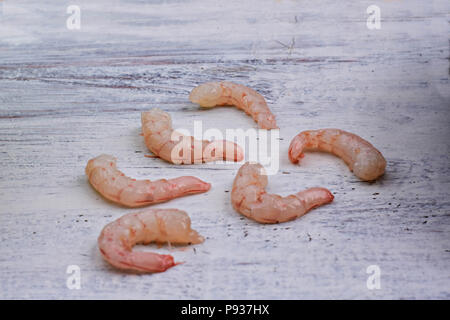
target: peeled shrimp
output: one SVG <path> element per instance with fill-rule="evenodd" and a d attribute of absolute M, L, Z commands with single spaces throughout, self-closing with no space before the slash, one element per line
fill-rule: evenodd
<path fill-rule="evenodd" d="M 175 209 L 149 209 L 138 213 L 129 213 L 110 223 L 104 227 L 98 239 L 98 245 L 101 253 L 105 260 L 117 268 L 145 272 L 162 272 L 173 266 L 177 265 L 171 255 L 163 255 L 150 252 L 140 252 L 132 251 L 132 247 L 136 244 L 147 244 L 151 242 L 155 242 L 162 243 L 166 242 L 180 244 L 197 244 L 203 242 L 204 238 L 199 235 L 195 230 L 191 229 L 191 224 L 189 216 L 183 211 Z"/>
<path fill-rule="evenodd" d="M 190 194 L 202 193 L 208 191 L 211 185 L 195 177 L 189 176 L 184 176 L 169 180 L 163 179 L 154 181 L 146 180 L 136 180 L 128 177 L 116 168 L 116 158 L 112 156 L 103 154 L 88 161 L 85 171 L 92 186 L 101 194 L 106 198 L 112 201 L 128 207 L 137 207 L 166 201 L 175 198 Z"/>
<path fill-rule="evenodd" d="M 189 98 L 191 102 L 199 104 L 202 107 L 211 107 L 225 105 L 233 105 L 249 114 L 258 124 L 261 129 L 273 129 L 278 128 L 276 122 L 275 117 L 270 110 L 263 96 L 248 87 L 230 82 L 208 82 L 198 86 L 191 91 Z"/>
<path fill-rule="evenodd" d="M 240 168 L 234 181 L 231 196 L 231 201 L 233 206 L 237 211 L 251 219 L 263 223 L 276 223 L 289 221 L 304 215 L 310 210 L 316 207 L 332 202 L 334 198 L 330 191 L 324 188 L 311 188 L 286 197 L 282 197 L 276 194 L 269 194 L 264 190 L 268 183 L 268 179 L 263 167 L 259 164 L 251 164 L 247 162 Z"/>
<path fill-rule="evenodd" d="M 314 130 L 304 131 L 297 135 L 291 142 L 289 149 L 289 157 L 292 163 L 297 163 L 303 155 L 303 150 L 318 150 L 332 153 L 343 159 L 356 176 L 363 180 L 368 181 L 375 180 L 384 173 L 386 165 L 386 161 L 382 154 L 371 144 L 367 141 L 356 135 L 339 129 L 324 129 L 320 130 Z"/>
<path fill-rule="evenodd" d="M 220 160 L 240 161 L 244 158 L 242 148 L 233 142 L 222 140 L 219 141 L 197 140 L 190 136 L 185 136 L 173 130 L 171 119 L 169 114 L 157 108 L 155 108 L 147 112 L 142 112 L 141 118 L 142 124 L 142 129 L 147 147 L 157 156 L 169 162 L 177 164 L 189 164 L 215 161 Z"/>

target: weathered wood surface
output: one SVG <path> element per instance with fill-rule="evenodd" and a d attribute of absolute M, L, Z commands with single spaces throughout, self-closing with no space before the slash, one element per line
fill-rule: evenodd
<path fill-rule="evenodd" d="M 154 1 L 71 1 L 81 7 L 81 30 L 66 29 L 66 2 L 3 0 L 0 7 L 0 298 L 85 298 L 194 299 L 411 298 L 450 298 L 450 218 L 449 1 Z M 277 117 L 280 130 L 280 171 L 269 178 L 269 191 L 286 195 L 310 186 L 325 186 L 335 193 L 335 201 L 295 221 L 278 225 L 261 225 L 243 218 L 231 208 L 229 191 L 239 164 L 176 166 L 143 156 L 148 153 L 140 134 L 140 112 L 156 106 L 171 112 L 176 127 L 192 128 L 193 120 L 203 120 L 203 128 L 257 128 L 253 120 L 234 108 L 200 109 L 188 101 L 188 92 L 200 82 L 224 79 L 248 85 L 263 94 Z M 177 199 L 154 207 L 173 207 L 188 210 L 195 228 L 208 239 L 203 244 L 172 252 L 177 260 L 187 262 L 161 274 L 139 275 L 117 272 L 101 259 L 95 242 L 102 226 L 129 211 L 104 201 L 89 185 L 83 171 L 88 159 L 104 152 L 115 155 L 123 172 L 138 179 L 195 175 L 213 184 L 209 193 Z M 387 174 L 373 185 L 358 181 L 340 159 L 322 154 L 307 154 L 300 166 L 289 163 L 286 152 L 291 138 L 301 130 L 334 127 L 354 132 L 371 141 L 388 158 Z M 81 270 L 81 290 L 70 290 L 66 287 L 67 265 L 78 265 Z M 368 30 L 366 8 L 373 3 L 381 8 L 381 30 Z M 381 270 L 381 290 L 369 290 L 366 285 L 368 265 L 378 265 Z M 151 247 L 159 252 L 168 252 L 168 248 Z"/>

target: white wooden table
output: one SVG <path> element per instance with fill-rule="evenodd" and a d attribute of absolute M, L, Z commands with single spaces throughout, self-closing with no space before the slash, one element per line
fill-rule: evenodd
<path fill-rule="evenodd" d="M 0 298 L 92 299 L 96 298 L 179 299 L 297 299 L 450 298 L 450 188 L 449 1 L 443 1 L 233 1 L 126 1 L 112 0 L 36 1 L 2 0 L 0 10 Z M 242 217 L 231 208 L 229 190 L 240 164 L 171 165 L 161 160 L 143 157 L 149 153 L 140 134 L 140 112 L 157 106 L 171 113 L 175 127 L 193 128 L 193 120 L 203 121 L 203 128 L 257 128 L 252 119 L 233 107 L 201 110 L 187 99 L 193 86 L 210 80 L 230 80 L 250 86 L 264 95 L 277 118 L 280 129 L 280 170 L 269 178 L 269 191 L 287 195 L 312 186 L 328 187 L 335 195 L 335 201 L 291 222 L 277 225 L 261 225 Z M 102 260 L 95 241 L 104 225 L 130 211 L 103 200 L 89 185 L 83 172 L 87 160 L 102 153 L 116 155 L 120 169 L 131 177 L 152 179 L 194 175 L 213 184 L 208 193 L 177 199 L 154 207 L 185 209 L 191 217 L 194 228 L 207 238 L 203 244 L 187 248 L 148 247 L 158 252 L 171 252 L 177 261 L 187 262 L 160 274 L 140 275 L 118 272 Z M 335 127 L 354 132 L 372 142 L 388 160 L 387 174 L 373 185 L 359 181 L 339 158 L 319 153 L 308 153 L 300 166 L 289 163 L 286 152 L 292 137 L 302 130 Z M 368 6 L 377 5 L 381 11 L 381 29 L 369 29 L 366 24 Z M 81 10 L 80 29 L 67 29 L 68 4 L 78 5 Z M 80 267 L 81 289 L 70 289 L 66 286 L 68 265 Z M 380 290 L 367 288 L 367 268 L 372 265 L 380 267 Z"/>

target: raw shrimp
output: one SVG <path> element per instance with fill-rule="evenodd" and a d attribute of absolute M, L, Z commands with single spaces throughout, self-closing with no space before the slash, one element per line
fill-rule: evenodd
<path fill-rule="evenodd" d="M 184 176 L 168 180 L 162 179 L 154 181 L 146 180 L 138 180 L 132 179 L 126 176 L 116 168 L 116 158 L 112 156 L 103 154 L 88 161 L 85 171 L 92 186 L 101 194 L 106 198 L 112 201 L 128 207 L 137 207 L 166 201 L 175 198 L 190 194 L 202 193 L 208 191 L 211 185 L 195 177 L 189 176 Z"/>
<path fill-rule="evenodd" d="M 316 150 L 329 152 L 338 156 L 344 160 L 357 177 L 363 180 L 368 181 L 375 180 L 384 173 L 386 165 L 386 161 L 382 154 L 371 144 L 367 141 L 356 135 L 339 129 L 323 129 L 319 130 L 314 130 L 304 131 L 297 135 L 291 142 L 289 149 L 289 157 L 292 163 L 297 163 L 303 155 L 303 151 L 308 150 Z"/>
<path fill-rule="evenodd" d="M 155 108 L 147 112 L 142 112 L 141 118 L 142 124 L 142 129 L 147 147 L 157 156 L 169 162 L 177 164 L 189 164 L 215 161 L 220 160 L 241 161 L 243 158 L 243 152 L 241 147 L 234 143 L 229 141 L 221 140 L 211 142 L 207 140 L 196 140 L 191 136 L 185 136 L 180 133 L 173 130 L 171 119 L 169 114 L 157 108 Z"/>
<path fill-rule="evenodd" d="M 145 272 L 162 272 L 178 264 L 176 263 L 171 255 L 163 255 L 150 252 L 133 252 L 132 249 L 135 244 L 147 244 L 151 242 L 163 243 L 166 242 L 178 244 L 197 244 L 203 242 L 204 238 L 199 235 L 195 230 L 191 229 L 191 222 L 189 216 L 183 211 L 175 209 L 149 209 L 138 213 L 129 213 L 110 223 L 104 227 L 98 239 L 98 245 L 101 253 L 105 260 L 117 268 Z"/>
<path fill-rule="evenodd" d="M 278 129 L 275 117 L 270 110 L 263 96 L 258 93 L 254 90 L 242 85 L 229 82 L 208 82 L 198 86 L 191 91 L 189 98 L 191 102 L 199 104 L 202 107 L 210 107 L 226 105 L 233 105 L 249 114 L 258 124 L 261 129 Z"/>
<path fill-rule="evenodd" d="M 276 223 L 289 221 L 297 218 L 305 214 L 310 210 L 316 207 L 332 202 L 334 198 L 330 191 L 324 188 L 311 188 L 286 197 L 282 197 L 276 194 L 270 194 L 266 193 L 265 188 L 268 183 L 268 179 L 263 167 L 259 164 L 251 164 L 247 162 L 240 168 L 234 181 L 231 196 L 231 201 L 233 206 L 237 211 L 251 219 L 263 223 Z"/>

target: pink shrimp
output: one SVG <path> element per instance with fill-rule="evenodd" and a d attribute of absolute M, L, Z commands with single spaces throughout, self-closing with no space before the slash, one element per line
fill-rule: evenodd
<path fill-rule="evenodd" d="M 149 209 L 138 213 L 129 213 L 110 223 L 104 227 L 98 239 L 98 245 L 101 253 L 104 259 L 117 268 L 142 272 L 162 272 L 178 264 L 176 263 L 171 255 L 163 255 L 150 252 L 133 252 L 132 247 L 136 244 L 147 244 L 151 242 L 164 243 L 166 242 L 178 244 L 197 244 L 203 242 L 204 238 L 199 235 L 195 230 L 191 229 L 191 222 L 189 216 L 183 211 L 175 209 Z"/>
<path fill-rule="evenodd" d="M 278 223 L 292 220 L 304 215 L 310 210 L 316 207 L 332 202 L 334 198 L 330 191 L 324 188 L 311 188 L 286 197 L 282 197 L 276 194 L 268 194 L 265 189 L 268 183 L 267 175 L 265 174 L 264 169 L 260 164 L 251 164 L 247 162 L 240 168 L 234 181 L 231 196 L 231 201 L 233 206 L 237 211 L 251 219 L 261 223 Z"/>
<path fill-rule="evenodd" d="M 339 129 L 322 129 L 320 130 L 314 130 L 304 131 L 297 135 L 291 142 L 289 149 L 289 157 L 292 163 L 297 163 L 303 155 L 303 151 L 308 150 L 318 150 L 332 153 L 343 159 L 356 176 L 363 180 L 368 181 L 374 180 L 384 174 L 386 166 L 386 161 L 382 154 L 371 144 L 367 141 L 356 135 Z"/>
<path fill-rule="evenodd" d="M 129 207 L 137 207 L 166 201 L 189 194 L 203 193 L 209 190 L 211 185 L 195 177 L 189 176 L 184 176 L 168 180 L 162 179 L 154 181 L 146 180 L 136 180 L 128 177 L 116 168 L 116 158 L 112 156 L 104 154 L 90 160 L 87 165 L 85 171 L 92 186 L 104 197 L 116 203 Z"/>
<path fill-rule="evenodd" d="M 191 102 L 196 103 L 205 108 L 226 105 L 233 105 L 249 114 L 258 124 L 261 129 L 274 129 L 278 128 L 276 122 L 275 117 L 270 110 L 263 96 L 248 87 L 230 82 L 208 82 L 198 86 L 191 91 L 189 98 Z"/>
<path fill-rule="evenodd" d="M 150 151 L 159 157 L 169 162 L 177 164 L 189 164 L 215 161 L 220 160 L 241 161 L 243 158 L 243 151 L 241 147 L 234 143 L 229 141 L 221 140 L 211 142 L 207 140 L 196 140 L 190 136 L 185 136 L 173 130 L 170 115 L 159 109 L 155 108 L 147 112 L 142 112 L 141 120 L 142 122 L 142 129 L 146 144 Z"/>

